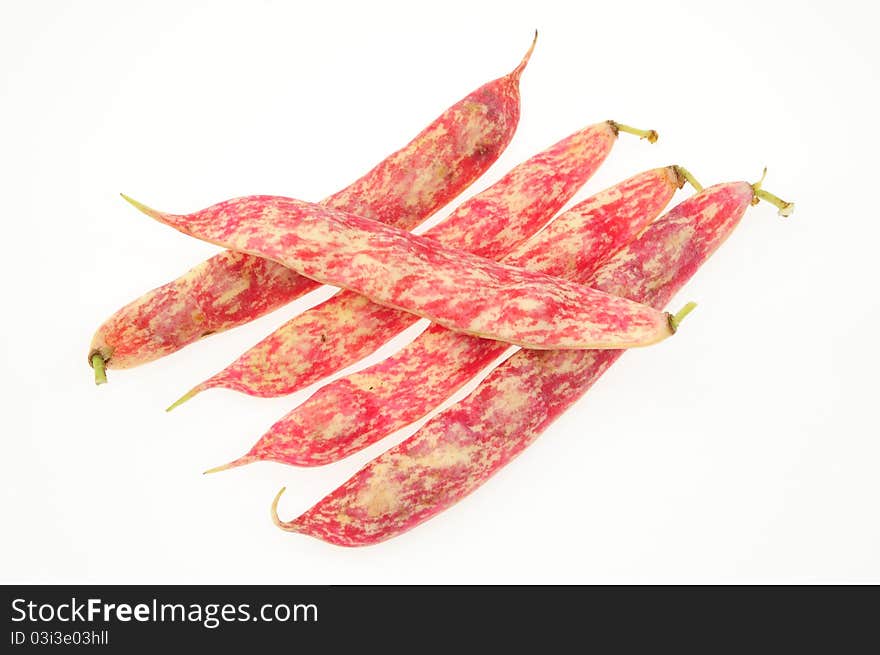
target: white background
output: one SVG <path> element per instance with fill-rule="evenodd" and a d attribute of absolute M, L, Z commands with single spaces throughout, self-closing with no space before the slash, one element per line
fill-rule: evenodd
<path fill-rule="evenodd" d="M 2 519 L 0 582 L 217 583 L 498 582 L 741 582 L 880 581 L 880 431 L 877 427 L 878 322 L 878 46 L 868 2 L 666 2 L 637 3 L 461 2 L 423 3 L 163 2 L 3 3 L 0 17 L 0 183 L 2 187 Z M 239 194 L 268 193 L 318 200 L 352 181 L 470 90 L 516 66 L 537 27 L 541 38 L 522 82 L 523 120 L 503 158 L 466 195 L 479 191 L 518 162 L 584 125 L 609 118 L 661 132 L 655 147 L 626 136 L 578 199 L 648 167 L 681 162 L 706 183 L 755 178 L 769 165 L 766 187 L 799 205 L 788 221 L 763 204 L 749 211 L 739 230 L 673 302 L 700 301 L 678 336 L 656 347 L 629 354 L 531 448 L 466 501 L 400 538 L 366 549 L 343 549 L 274 528 L 267 511 L 277 489 L 289 486 L 279 511 L 293 518 L 404 434 L 329 468 L 303 470 L 267 463 L 206 477 L 201 471 L 245 452 L 265 428 L 305 396 L 265 400 L 211 391 L 169 415 L 161 411 L 170 401 L 326 292 L 137 370 L 110 372 L 110 384 L 96 389 L 85 358 L 92 332 L 107 315 L 141 293 L 178 275 L 216 250 L 142 217 L 118 197 L 120 190 L 168 211 L 190 211 Z"/>

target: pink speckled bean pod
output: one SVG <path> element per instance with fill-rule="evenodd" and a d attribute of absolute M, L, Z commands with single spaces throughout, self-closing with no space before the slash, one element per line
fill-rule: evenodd
<path fill-rule="evenodd" d="M 250 196 L 224 202 L 188 215 L 165 214 L 129 199 L 143 213 L 184 233 L 220 246 L 274 260 L 314 280 L 354 291 L 380 304 L 416 314 L 455 331 L 536 349 L 630 348 L 651 345 L 672 335 L 676 328 L 671 315 L 632 301 L 561 279 L 502 264 L 459 250 L 447 248 L 435 240 L 372 220 L 298 200 L 274 196 Z"/>
<path fill-rule="evenodd" d="M 326 385 L 272 426 L 245 456 L 211 472 L 262 460 L 267 460 L 302 466 L 315 466 L 331 463 L 358 451 L 391 433 L 417 420 L 438 406 L 506 350 L 506 344 L 452 332 L 434 324 L 397 353 L 383 361 Z M 644 172 L 599 193 L 575 206 L 557 218 L 541 233 L 523 244 L 501 261 L 505 263 L 587 284 L 595 269 L 611 255 L 633 239 L 657 217 L 685 179 L 679 167 L 665 167 Z"/>
<path fill-rule="evenodd" d="M 519 81 L 534 48 L 534 43 L 514 71 L 486 84 L 451 106 L 411 141 L 352 184 L 321 202 L 326 205 L 410 230 L 461 193 L 493 164 L 511 141 L 520 117 Z M 151 291 L 118 310 L 97 329 L 90 346 L 88 358 L 95 371 L 96 383 L 106 382 L 105 368 L 121 369 L 134 367 L 168 355 L 205 336 L 242 325 L 278 308 L 317 288 L 318 284 L 273 261 L 228 250 L 201 263 L 181 277 Z"/>
<path fill-rule="evenodd" d="M 281 522 L 277 513 L 278 493 L 272 507 L 273 518 L 280 528 L 310 535 L 341 546 L 359 546 L 377 543 L 405 532 L 447 508 L 479 487 L 536 439 L 556 419 L 581 396 L 624 351 L 525 351 L 519 352 L 495 369 L 467 398 L 434 417 L 413 436 L 374 459 L 341 486 L 295 520 Z M 716 185 L 686 200 L 648 228 L 641 237 L 617 253 L 592 277 L 595 287 L 662 307 L 729 235 L 755 197 L 769 196 L 746 182 Z M 791 206 L 781 203 L 784 212 Z"/>
<path fill-rule="evenodd" d="M 222 387 L 261 397 L 272 397 L 293 393 L 365 357 L 419 319 L 411 314 L 372 303 L 362 295 L 345 291 L 293 318 L 246 352 L 224 369 L 198 385 L 173 404 L 172 408 L 208 388 Z M 618 131 L 616 122 L 603 122 L 578 131 L 517 166 L 495 184 L 462 204 L 446 219 L 424 234 L 444 244 L 492 259 L 499 259 L 537 232 L 574 194 L 589 179 L 611 150 Z"/>

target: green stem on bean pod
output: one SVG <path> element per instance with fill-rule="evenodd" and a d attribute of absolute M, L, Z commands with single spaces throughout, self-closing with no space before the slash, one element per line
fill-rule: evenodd
<path fill-rule="evenodd" d="M 659 136 L 656 130 L 644 130 L 640 129 L 613 121 L 607 121 L 616 132 L 623 132 L 635 135 L 642 139 L 646 139 L 649 143 L 654 143 L 658 140 Z"/>
<path fill-rule="evenodd" d="M 91 356 L 91 362 L 94 372 L 95 384 L 98 385 L 105 384 L 107 380 L 105 369 L 105 362 L 103 357 L 100 354 L 96 353 Z"/>
<path fill-rule="evenodd" d="M 777 196 L 761 188 L 767 173 L 767 169 L 765 166 L 761 177 L 757 182 L 752 185 L 754 196 L 752 204 L 757 204 L 761 199 L 778 208 L 778 214 L 783 217 L 788 217 L 792 215 L 796 205 L 792 202 L 785 201 Z"/>
<path fill-rule="evenodd" d="M 669 326 L 673 334 L 677 331 L 681 323 L 687 315 L 693 311 L 697 307 L 697 303 L 692 301 L 687 303 L 684 307 L 675 314 L 668 314 Z"/>
<path fill-rule="evenodd" d="M 787 217 L 792 215 L 795 207 L 794 203 L 785 201 L 773 194 L 762 189 L 758 189 L 754 192 L 756 197 L 773 205 L 779 209 L 778 213 L 780 216 Z"/>
<path fill-rule="evenodd" d="M 704 187 L 700 184 L 689 170 L 679 165 L 672 166 L 679 177 L 681 181 L 681 186 L 684 186 L 685 182 L 689 183 L 697 192 L 701 192 Z"/>

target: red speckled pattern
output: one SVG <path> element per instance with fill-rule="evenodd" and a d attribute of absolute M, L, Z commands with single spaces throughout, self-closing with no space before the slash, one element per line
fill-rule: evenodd
<path fill-rule="evenodd" d="M 224 202 L 185 216 L 166 214 L 141 206 L 146 214 L 184 233 L 233 250 L 255 254 L 283 264 L 309 278 L 357 292 L 380 304 L 414 313 L 453 330 L 531 348 L 550 349 L 624 348 L 651 345 L 672 334 L 667 315 L 650 307 L 564 280 L 502 264 L 459 250 L 447 248 L 435 240 L 362 217 L 294 199 L 272 196 L 249 196 Z"/>
<path fill-rule="evenodd" d="M 301 466 L 315 466 L 331 463 L 355 452 L 422 417 L 439 405 L 506 350 L 506 344 L 455 333 L 434 325 L 394 355 L 379 363 L 326 385 L 269 429 L 246 456 L 237 461 L 236 465 L 263 459 Z M 582 202 L 560 216 L 539 235 L 528 241 L 502 261 L 587 284 L 594 270 L 611 255 L 633 239 L 661 213 L 681 183 L 675 171 L 670 167 L 651 170 L 633 177 Z"/>
<path fill-rule="evenodd" d="M 365 357 L 418 319 L 412 314 L 378 305 L 353 292 L 343 291 L 330 299 L 290 320 L 245 353 L 229 366 L 193 389 L 188 395 L 213 387 L 224 387 L 257 396 L 268 397 L 290 394 Z M 608 155 L 615 141 L 616 133 L 608 123 L 601 123 L 578 131 L 516 167 L 494 185 L 462 204 L 444 221 L 425 233 L 447 246 L 464 250 L 492 259 L 499 259 L 537 232 L 577 191 L 591 176 Z"/>
<path fill-rule="evenodd" d="M 513 72 L 482 86 L 449 108 L 410 142 L 345 189 L 324 200 L 321 204 L 391 224 L 409 231 L 462 192 L 493 164 L 511 141 L 520 117 L 519 81 L 532 49 Z M 202 337 L 242 325 L 284 305 L 316 288 L 318 284 L 275 262 L 244 253 L 224 252 L 203 262 L 179 278 L 153 290 L 121 308 L 99 327 L 90 345 L 89 360 L 95 352 L 104 358 L 106 367 L 116 369 L 135 367 L 174 352 Z"/>
<path fill-rule="evenodd" d="M 354 546 L 373 544 L 398 535 L 446 509 L 476 489 L 536 439 L 555 419 L 578 399 L 623 351 L 582 351 L 521 351 L 499 366 L 467 398 L 433 418 L 414 435 L 373 460 L 341 486 L 295 520 L 283 522 L 275 515 L 276 521 L 283 529 L 305 533 L 337 545 Z M 754 195 L 748 183 L 730 183 L 714 186 L 682 203 L 646 230 L 642 236 L 614 256 L 593 277 L 595 286 L 661 308 L 734 229 Z"/>

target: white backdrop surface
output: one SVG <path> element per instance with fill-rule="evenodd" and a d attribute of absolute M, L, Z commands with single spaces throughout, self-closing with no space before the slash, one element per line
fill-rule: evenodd
<path fill-rule="evenodd" d="M 880 582 L 880 431 L 877 427 L 878 224 L 877 177 L 880 56 L 869 3 L 680 2 L 560 3 L 546 2 L 414 3 L 172 2 L 3 3 L 0 12 L 0 166 L 3 194 L 2 420 L 0 582 L 82 583 L 635 582 Z M 576 200 L 648 167 L 681 162 L 705 183 L 756 178 L 769 166 L 766 188 L 798 203 L 797 213 L 786 221 L 764 203 L 750 211 L 737 232 L 671 304 L 701 303 L 674 340 L 629 354 L 522 456 L 464 502 L 398 539 L 367 549 L 343 549 L 274 528 L 267 512 L 277 488 L 288 485 L 280 513 L 292 518 L 412 429 L 331 467 L 303 470 L 266 462 L 208 477 L 200 471 L 244 453 L 266 427 L 307 395 L 268 400 L 213 390 L 168 415 L 162 411 L 169 402 L 303 308 L 328 295 L 326 291 L 140 369 L 110 372 L 110 384 L 96 389 L 85 360 L 91 333 L 112 310 L 217 251 L 143 217 L 118 198 L 119 191 L 169 211 L 190 211 L 239 194 L 266 193 L 317 200 L 344 186 L 409 139 L 453 101 L 517 64 L 537 27 L 540 41 L 522 81 L 522 117 L 517 136 L 496 165 L 462 197 L 482 189 L 523 159 L 583 125 L 610 118 L 661 132 L 656 146 L 625 137 Z"/>

